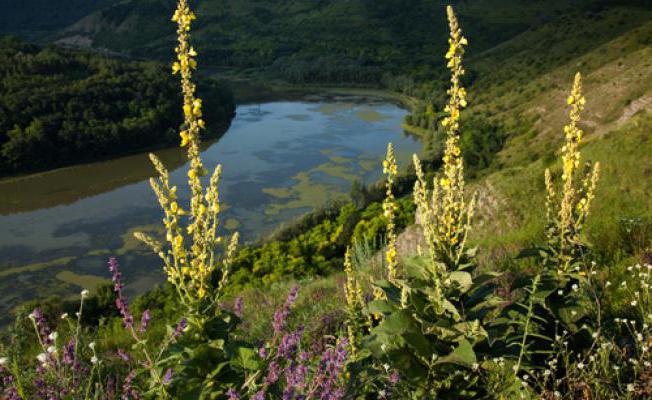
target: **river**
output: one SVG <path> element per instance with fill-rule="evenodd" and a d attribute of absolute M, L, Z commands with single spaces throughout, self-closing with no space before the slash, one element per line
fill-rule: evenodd
<path fill-rule="evenodd" d="M 401 122 L 407 111 L 391 102 L 378 97 L 330 94 L 308 96 L 298 100 L 241 105 L 228 132 L 218 140 L 203 144 L 202 156 L 206 166 L 211 169 L 220 162 L 223 167 L 220 195 L 223 202 L 223 232 L 240 231 L 245 240 L 251 241 L 310 210 L 334 200 L 346 198 L 353 180 L 376 181 L 382 173 L 381 162 L 388 142 L 393 142 L 399 159 L 404 165 L 421 147 L 419 142 L 403 133 Z M 99 283 L 108 282 L 107 258 L 114 255 L 120 260 L 130 293 L 141 292 L 162 281 L 160 262 L 133 238 L 133 231 L 144 231 L 160 237 L 162 215 L 147 180 L 156 173 L 144 153 L 103 162 L 81 165 L 0 181 L 0 321 L 6 321 L 11 308 L 24 301 L 56 295 L 65 298 L 76 295 L 83 288 L 93 289 Z M 181 199 L 187 199 L 185 156 L 181 148 L 156 151 L 170 170 L 173 183 L 179 186 Z"/>

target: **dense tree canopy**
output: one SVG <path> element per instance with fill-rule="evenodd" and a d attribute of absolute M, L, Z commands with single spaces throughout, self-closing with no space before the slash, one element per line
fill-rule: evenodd
<path fill-rule="evenodd" d="M 9 38 L 0 39 L 0 173 L 35 170 L 101 158 L 134 151 L 176 143 L 178 138 L 175 132 L 182 119 L 177 106 L 180 96 L 168 71 L 160 63 L 130 62 L 101 55 L 52 47 L 40 48 Z M 215 135 L 224 131 L 233 116 L 234 106 L 230 94 L 218 89 L 216 83 L 204 82 L 202 88 Z"/>

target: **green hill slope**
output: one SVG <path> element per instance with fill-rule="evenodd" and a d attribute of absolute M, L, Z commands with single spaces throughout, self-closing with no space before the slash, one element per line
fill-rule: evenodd
<path fill-rule="evenodd" d="M 202 61 L 207 64 L 244 68 L 261 68 L 286 80 L 296 82 L 379 83 L 384 75 L 405 73 L 421 80 L 438 74 L 433 66 L 441 66 L 438 55 L 444 51 L 447 28 L 443 4 L 430 0 L 334 0 L 330 1 L 296 0 L 273 1 L 269 0 L 205 0 L 197 3 L 198 25 L 194 33 L 197 47 L 202 49 Z M 174 41 L 174 26 L 165 23 L 174 7 L 172 0 L 128 0 L 119 2 L 107 0 L 83 7 L 68 15 L 68 20 L 90 11 L 63 29 L 53 29 L 43 39 L 73 45 L 105 49 L 136 57 L 169 59 Z M 471 53 L 479 54 L 522 33 L 574 12 L 593 13 L 627 3 L 629 7 L 641 7 L 642 1 L 614 2 L 602 0 L 534 0 L 526 2 L 514 0 L 453 0 L 469 37 L 474 38 Z M 38 23 L 26 23 L 20 29 L 39 28 Z M 20 13 L 22 8 L 9 7 L 11 13 Z M 630 27 L 633 22 L 627 20 L 623 24 Z"/>

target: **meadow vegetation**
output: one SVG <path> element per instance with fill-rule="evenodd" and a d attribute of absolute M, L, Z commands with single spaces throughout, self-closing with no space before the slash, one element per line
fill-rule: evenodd
<path fill-rule="evenodd" d="M 508 142 L 492 124 L 473 120 L 463 63 L 468 42 L 451 7 L 447 11 L 450 33 L 445 60 L 451 76 L 437 121 L 437 142 L 423 161 L 415 155 L 412 168 L 401 174 L 390 143 L 383 166 L 385 181 L 373 187 L 356 186 L 351 202 L 312 214 L 259 245 L 238 249 L 238 235 L 220 237 L 219 165 L 210 174 L 198 152 L 206 111 L 193 83 L 198 54 L 190 43 L 190 31 L 196 17 L 186 0 L 179 0 L 173 20 L 177 25 L 177 58 L 171 69 L 181 80 L 184 122 L 179 133 L 190 163 L 188 171 L 189 202 L 181 201 L 161 160 L 151 156 L 159 175 L 150 182 L 163 211 L 164 236 L 135 235 L 161 257 L 167 283 L 129 303 L 124 294 L 118 259 L 108 260 L 113 282 L 90 298 L 84 290 L 79 304 L 50 304 L 20 313 L 10 336 L 0 348 L 0 394 L 9 399 L 292 399 L 644 399 L 652 397 L 652 253 L 644 195 L 602 186 L 618 183 L 619 167 L 639 170 L 644 158 L 623 163 L 608 156 L 613 144 L 645 152 L 650 114 L 644 111 L 607 137 L 587 141 L 583 120 L 587 103 L 582 76 L 578 72 L 563 97 L 567 111 L 560 133 L 561 150 L 526 167 L 498 168 L 493 161 L 503 156 Z M 522 209 L 540 203 L 541 215 L 524 228 L 512 228 L 517 254 L 487 257 L 485 253 L 498 247 L 482 231 L 510 223 L 509 214 L 487 214 L 480 177 L 493 178 L 506 173 L 522 191 L 515 204 Z M 601 220 L 618 207 L 617 199 L 631 194 L 642 215 L 622 221 L 619 235 L 590 244 L 588 229 L 597 214 Z M 417 222 L 425 243 L 412 254 L 399 254 L 400 230 Z M 602 194 L 617 205 L 602 206 Z M 586 154 L 601 162 L 585 162 Z M 649 166 L 640 175 L 649 178 Z"/>

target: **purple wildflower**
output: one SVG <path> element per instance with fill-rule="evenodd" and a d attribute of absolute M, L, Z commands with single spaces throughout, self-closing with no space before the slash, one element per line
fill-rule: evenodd
<path fill-rule="evenodd" d="M 173 370 L 170 368 L 168 368 L 165 373 L 163 377 L 163 384 L 167 385 L 172 381 L 173 377 Z"/>
<path fill-rule="evenodd" d="M 151 314 L 149 309 L 146 309 L 143 313 L 141 317 L 141 320 L 139 330 L 140 333 L 144 333 L 147 329 L 149 323 L 151 319 Z"/>
<path fill-rule="evenodd" d="M 122 275 L 119 269 L 119 265 L 117 260 L 115 257 L 111 257 L 108 262 L 110 271 L 113 275 L 112 280 L 114 284 L 114 291 L 118 297 L 116 300 L 116 305 L 122 317 L 125 327 L 129 328 L 133 327 L 134 320 L 132 315 L 129 310 L 128 305 L 128 301 L 124 296 L 122 290 L 124 286 L 121 281 Z"/>
<path fill-rule="evenodd" d="M 287 385 L 288 388 L 295 388 L 301 390 L 306 387 L 306 377 L 308 373 L 308 367 L 304 364 L 298 364 L 293 362 L 286 368 L 285 373 Z"/>
<path fill-rule="evenodd" d="M 280 374 L 280 367 L 277 361 L 272 361 L 269 366 L 268 373 L 264 381 L 265 386 L 268 386 L 277 382 L 279 378 Z"/>
<path fill-rule="evenodd" d="M 22 400 L 14 384 L 14 377 L 10 374 L 8 370 L 2 366 L 0 366 L 0 376 L 2 379 L 2 385 L 0 385 L 0 398 L 10 400 Z"/>
<path fill-rule="evenodd" d="M 136 371 L 132 370 L 127 376 L 124 381 L 122 388 L 122 393 L 121 400 L 129 400 L 131 399 L 136 400 L 140 398 L 138 393 L 133 386 L 133 381 L 136 376 Z"/>
<path fill-rule="evenodd" d="M 283 307 L 275 312 L 273 321 L 272 323 L 275 334 L 279 334 L 285 327 L 288 315 L 291 307 L 296 301 L 298 293 L 298 287 L 294 286 L 290 291 Z"/>
<path fill-rule="evenodd" d="M 260 347 L 258 351 L 259 356 L 263 359 L 266 359 L 268 355 L 267 350 L 265 347 Z"/>
<path fill-rule="evenodd" d="M 235 313 L 237 317 L 242 318 L 243 314 L 243 298 L 241 297 L 237 297 L 235 300 L 234 309 L 234 313 Z"/>
<path fill-rule="evenodd" d="M 342 339 L 334 349 L 330 349 L 323 353 L 316 375 L 313 379 L 319 388 L 321 393 L 321 399 L 328 400 L 338 400 L 343 397 L 344 391 L 339 386 L 340 378 L 348 353 L 347 349 L 348 343 L 348 339 Z"/>
<path fill-rule="evenodd" d="M 124 362 L 128 362 L 130 359 L 130 355 L 121 349 L 118 349 L 117 352 L 118 357 L 124 361 Z"/>
<path fill-rule="evenodd" d="M 290 291 L 286 300 L 286 307 L 290 308 L 296 301 L 298 294 L 298 286 L 293 286 Z"/>
<path fill-rule="evenodd" d="M 239 400 L 240 398 L 240 396 L 237 391 L 236 391 L 232 388 L 231 388 L 227 391 L 228 399 L 229 400 Z"/>
<path fill-rule="evenodd" d="M 290 400 L 294 399 L 294 395 L 295 391 L 293 387 L 286 387 L 288 388 L 284 389 L 282 396 L 282 400 Z"/>
<path fill-rule="evenodd" d="M 174 338 L 172 339 L 177 339 L 185 329 L 187 325 L 186 319 L 184 318 L 182 318 L 178 324 L 172 336 Z"/>
<path fill-rule="evenodd" d="M 41 337 L 41 339 L 45 345 L 49 345 L 53 343 L 53 342 L 49 335 L 50 335 L 51 331 L 47 324 L 47 321 L 43 313 L 39 308 L 35 308 L 30 315 L 37 327 L 38 332 Z"/>
<path fill-rule="evenodd" d="M 265 392 L 262 390 L 260 390 L 260 391 L 256 393 L 252 399 L 253 400 L 265 400 Z"/>
<path fill-rule="evenodd" d="M 296 351 L 301 340 L 303 333 L 303 327 L 300 327 L 298 330 L 292 333 L 284 335 L 279 346 L 277 354 L 278 357 L 283 357 L 289 360 Z"/>
<path fill-rule="evenodd" d="M 75 338 L 71 338 L 69 342 L 64 346 L 62 360 L 63 364 L 68 365 L 73 365 L 75 361 L 75 348 L 76 342 Z"/>

